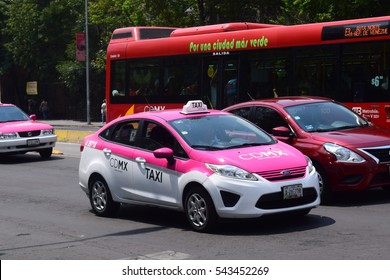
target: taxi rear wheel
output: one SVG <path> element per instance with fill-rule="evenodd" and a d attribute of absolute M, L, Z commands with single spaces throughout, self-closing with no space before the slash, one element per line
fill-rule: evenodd
<path fill-rule="evenodd" d="M 107 184 L 104 179 L 99 176 L 96 176 L 91 179 L 90 186 L 90 202 L 94 213 L 99 216 L 110 216 L 114 215 L 118 211 L 120 204 L 113 201 L 112 196 L 109 189 Z"/>
<path fill-rule="evenodd" d="M 185 212 L 187 219 L 191 226 L 195 231 L 204 232 L 209 232 L 216 227 L 217 220 L 218 216 L 217 216 L 214 205 L 210 196 L 207 191 L 200 187 L 192 187 L 187 194 L 185 200 Z"/>

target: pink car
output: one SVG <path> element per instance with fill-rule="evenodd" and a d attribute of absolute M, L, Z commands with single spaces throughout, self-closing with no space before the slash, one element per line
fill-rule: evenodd
<path fill-rule="evenodd" d="M 53 148 L 57 140 L 57 136 L 54 134 L 54 130 L 52 126 L 48 124 L 37 122 L 35 115 L 28 116 L 19 108 L 11 104 L 4 104 L 0 103 L 0 154 L 23 154 L 27 152 L 34 151 L 38 152 L 42 158 L 48 158 L 51 156 Z"/>
<path fill-rule="evenodd" d="M 313 208 L 320 204 L 320 193 L 317 173 L 310 160 L 293 147 L 278 141 L 249 122 L 232 114 L 215 110 L 210 110 L 200 101 L 191 101 L 181 110 L 169 110 L 140 113 L 116 119 L 83 140 L 81 147 L 81 158 L 79 168 L 79 183 L 82 190 L 88 195 L 93 211 L 100 216 L 109 216 L 114 214 L 122 203 L 133 203 L 158 206 L 183 211 L 193 229 L 197 231 L 209 231 L 217 224 L 218 218 L 248 218 L 277 213 L 289 212 L 299 215 L 306 215 Z"/>

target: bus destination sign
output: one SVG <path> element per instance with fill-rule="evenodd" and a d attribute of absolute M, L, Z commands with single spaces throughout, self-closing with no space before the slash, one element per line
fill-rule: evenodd
<path fill-rule="evenodd" d="M 372 22 L 353 24 L 343 25 L 327 26 L 323 27 L 321 39 L 324 41 L 329 40 L 350 39 L 368 37 L 379 36 L 383 36 L 390 35 L 389 30 L 390 25 L 390 21 L 380 21 L 378 22 Z"/>

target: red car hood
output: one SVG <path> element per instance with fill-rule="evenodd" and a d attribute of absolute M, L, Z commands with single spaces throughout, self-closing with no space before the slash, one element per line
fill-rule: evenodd
<path fill-rule="evenodd" d="M 383 146 L 390 145 L 390 129 L 381 128 L 374 126 L 366 127 L 327 132 L 320 132 L 312 133 L 312 138 L 316 141 L 337 143 L 344 146 L 355 147 L 359 148 L 366 147 L 379 146 Z"/>

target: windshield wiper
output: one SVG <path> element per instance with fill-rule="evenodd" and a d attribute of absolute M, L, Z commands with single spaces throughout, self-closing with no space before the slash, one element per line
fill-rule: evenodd
<path fill-rule="evenodd" d="M 341 130 L 345 129 L 349 129 L 361 127 L 358 125 L 350 125 L 346 126 L 338 127 L 337 129 Z"/>
<path fill-rule="evenodd" d="M 226 148 L 222 148 L 208 145 L 191 145 L 191 147 L 195 149 L 208 150 L 222 150 Z"/>
<path fill-rule="evenodd" d="M 245 143 L 237 145 L 227 147 L 230 149 L 233 148 L 250 147 L 255 146 L 260 146 L 270 144 L 268 143 L 260 143 L 254 142 L 252 143 Z"/>

